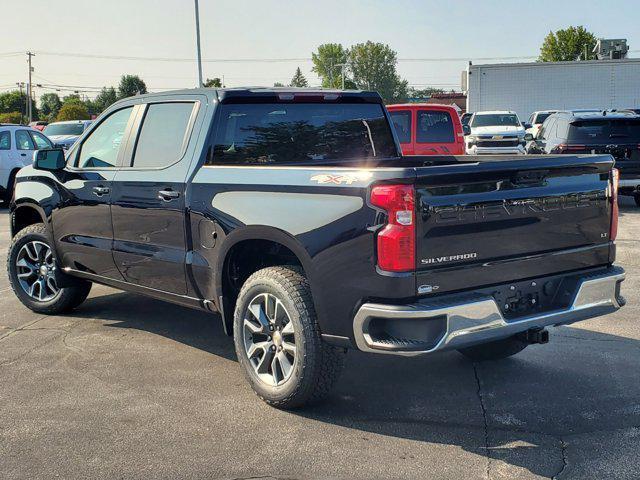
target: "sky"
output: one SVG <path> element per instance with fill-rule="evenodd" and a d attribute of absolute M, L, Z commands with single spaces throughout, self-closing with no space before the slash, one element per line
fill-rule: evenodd
<path fill-rule="evenodd" d="M 311 70 L 311 54 L 321 43 L 334 42 L 348 46 L 369 40 L 388 44 L 398 55 L 398 73 L 414 87 L 434 86 L 449 89 L 460 89 L 460 74 L 470 59 L 475 63 L 534 61 L 547 32 L 573 25 L 583 25 L 601 38 L 627 38 L 634 57 L 640 57 L 640 17 L 637 0 L 620 0 L 614 3 L 597 0 L 514 1 L 350 0 L 281 1 L 269 0 L 200 0 L 200 18 L 204 77 L 224 77 L 226 86 L 271 85 L 275 82 L 288 83 L 298 65 L 311 85 L 319 85 L 319 79 Z M 101 86 L 116 86 L 122 74 L 140 74 L 151 92 L 197 86 L 197 75 L 193 0 L 0 0 L 3 31 L 0 47 L 0 92 L 27 80 L 26 51 L 33 51 L 34 84 L 58 85 L 62 96 L 77 88 L 93 99 Z M 36 96 L 55 90 L 35 87 Z M 499 60 L 498 57 L 519 57 L 515 60 Z M 95 58 L 91 56 L 130 58 Z"/>

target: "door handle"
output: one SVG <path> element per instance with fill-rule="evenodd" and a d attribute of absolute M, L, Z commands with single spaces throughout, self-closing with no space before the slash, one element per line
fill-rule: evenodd
<path fill-rule="evenodd" d="M 160 190 L 158 193 L 158 198 L 167 202 L 172 200 L 175 199 L 179 198 L 180 194 L 180 192 L 169 189 L 165 190 Z"/>
<path fill-rule="evenodd" d="M 22 157 L 26 157 L 28 155 L 26 153 L 22 153 L 20 154 Z"/>
<path fill-rule="evenodd" d="M 92 188 L 95 195 L 100 196 L 108 194 L 110 191 L 111 190 L 107 187 L 101 186 L 97 186 Z"/>

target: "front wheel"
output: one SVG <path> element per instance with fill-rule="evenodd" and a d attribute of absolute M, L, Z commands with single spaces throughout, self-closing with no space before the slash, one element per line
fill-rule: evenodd
<path fill-rule="evenodd" d="M 44 224 L 34 224 L 20 231 L 14 237 L 9 249 L 7 261 L 7 267 L 10 284 L 18 299 L 28 308 L 38 313 L 55 314 L 68 311 L 80 305 L 87 297 L 91 288 L 91 283 L 80 279 L 70 279 L 64 287 L 59 286 L 57 281 L 59 277 L 51 243 Z"/>
<path fill-rule="evenodd" d="M 237 357 L 252 388 L 259 397 L 272 406 L 285 409 L 298 407 L 321 399 L 328 394 L 342 370 L 345 354 L 344 350 L 325 344 L 321 338 L 308 281 L 299 268 L 287 266 L 264 268 L 249 277 L 242 287 L 237 300 L 234 316 L 234 340 Z"/>
<path fill-rule="evenodd" d="M 477 362 L 492 360 L 500 360 L 514 355 L 525 349 L 529 345 L 515 336 L 487 343 L 464 348 L 458 350 L 461 354 L 470 359 Z"/>

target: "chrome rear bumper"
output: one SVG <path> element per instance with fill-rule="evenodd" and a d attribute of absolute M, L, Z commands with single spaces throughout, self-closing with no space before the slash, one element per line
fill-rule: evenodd
<path fill-rule="evenodd" d="M 527 316 L 514 319 L 505 319 L 493 297 L 482 295 L 467 295 L 452 303 L 436 299 L 428 302 L 405 305 L 363 304 L 355 315 L 353 324 L 356 345 L 361 351 L 411 356 L 465 347 L 507 337 L 523 331 L 554 325 L 568 324 L 613 312 L 622 306 L 619 296 L 619 283 L 625 279 L 624 270 L 618 267 L 612 267 L 604 273 L 586 276 L 581 280 L 569 307 L 532 316 Z M 440 323 L 443 327 L 434 337 L 431 342 L 412 339 L 377 339 L 371 334 L 369 327 L 373 319 L 400 320 L 417 320 L 425 326 L 429 320 Z M 438 332 L 438 329 L 431 329 L 427 326 L 422 332 Z"/>

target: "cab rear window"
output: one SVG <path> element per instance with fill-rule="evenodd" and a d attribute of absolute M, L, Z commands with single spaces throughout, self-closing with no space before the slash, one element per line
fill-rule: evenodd
<path fill-rule="evenodd" d="M 454 143 L 454 130 L 452 118 L 448 112 L 432 110 L 421 110 L 417 112 L 417 122 L 416 139 L 418 143 Z"/>
<path fill-rule="evenodd" d="M 573 143 L 640 143 L 640 119 L 635 119 L 614 119 L 608 120 L 604 119 L 582 120 L 572 122 L 569 129 L 568 140 Z"/>
<path fill-rule="evenodd" d="M 271 103 L 267 104 L 223 104 L 219 106 L 219 120 L 215 139 L 214 154 L 208 165 L 291 165 L 315 163 L 333 163 L 337 161 L 363 161 L 396 157 L 397 153 L 391 129 L 382 105 L 378 104 Z"/>

